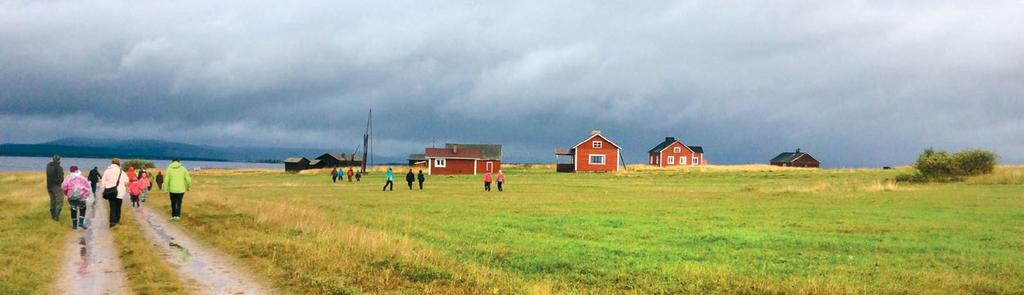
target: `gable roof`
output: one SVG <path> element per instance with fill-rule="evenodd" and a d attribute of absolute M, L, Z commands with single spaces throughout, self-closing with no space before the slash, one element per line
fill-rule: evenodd
<path fill-rule="evenodd" d="M 408 156 L 408 160 L 421 161 L 427 160 L 426 159 L 426 155 L 424 154 L 411 154 Z"/>
<path fill-rule="evenodd" d="M 770 161 L 770 163 L 774 163 L 778 162 L 785 163 L 790 163 L 801 157 L 806 155 L 810 157 L 808 153 L 801 152 L 798 150 L 795 152 L 787 152 L 781 153 Z M 816 159 L 813 160 L 817 161 Z"/>
<path fill-rule="evenodd" d="M 426 148 L 425 153 L 426 157 L 431 158 L 454 158 L 477 159 L 481 159 L 481 151 L 477 149 L 465 148 L 461 148 L 456 150 L 452 149 L 444 148 Z"/>
<path fill-rule="evenodd" d="M 284 160 L 284 163 L 298 163 L 303 161 L 307 161 L 309 160 L 304 157 L 289 157 Z"/>
<path fill-rule="evenodd" d="M 577 144 L 573 146 L 573 149 L 575 149 L 579 146 L 589 141 L 595 137 L 600 137 L 617 148 L 617 149 L 621 149 L 621 147 L 616 144 L 606 137 L 604 136 L 600 133 L 595 133 L 597 134 L 593 134 Z"/>
<path fill-rule="evenodd" d="M 687 146 L 689 149 L 695 153 L 704 153 L 702 146 Z"/>
<path fill-rule="evenodd" d="M 328 158 L 332 158 L 339 161 L 346 161 L 350 159 L 350 157 L 357 161 L 361 160 L 361 156 L 352 154 L 340 153 L 326 153 L 314 159 L 323 160 Z"/>
<path fill-rule="evenodd" d="M 502 146 L 499 144 L 464 144 L 446 143 L 445 146 L 446 149 L 451 149 L 457 146 L 459 150 L 461 150 L 466 148 L 479 150 L 481 154 L 480 158 L 484 160 L 501 160 L 502 156 Z"/>
<path fill-rule="evenodd" d="M 318 159 L 315 159 L 308 162 L 310 163 L 308 164 L 312 165 L 316 165 L 320 163 L 322 161 Z"/>

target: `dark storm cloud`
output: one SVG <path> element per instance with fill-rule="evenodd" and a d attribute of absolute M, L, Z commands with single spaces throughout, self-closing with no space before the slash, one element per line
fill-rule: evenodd
<path fill-rule="evenodd" d="M 591 1 L 554 3 L 436 2 L 345 3 L 336 1 L 288 3 L 250 1 L 220 2 L 8 1 L 0 6 L 0 142 L 35 142 L 70 136 L 155 138 L 213 145 L 264 145 L 353 149 L 365 125 L 366 109 L 374 108 L 378 152 L 395 155 L 419 151 L 425 145 L 449 141 L 505 143 L 508 161 L 549 161 L 553 147 L 574 144 L 592 128 L 601 128 L 624 148 L 627 161 L 643 161 L 643 153 L 666 135 L 704 146 L 713 163 L 764 162 L 780 151 L 803 147 L 831 166 L 887 165 L 910 162 L 923 147 L 995 149 L 1007 162 L 1024 162 L 1024 54 L 1024 3 L 1019 1 L 957 2 L 782 2 L 766 4 L 715 1 L 710 3 L 656 2 L 596 3 Z"/>

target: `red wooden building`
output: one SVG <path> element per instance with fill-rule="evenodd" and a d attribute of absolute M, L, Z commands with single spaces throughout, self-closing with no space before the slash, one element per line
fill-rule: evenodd
<path fill-rule="evenodd" d="M 498 172 L 501 168 L 501 145 L 493 144 L 446 144 L 444 148 L 426 148 L 425 152 L 425 156 L 428 172 L 430 174 L 444 175 L 461 174 L 476 174 L 486 172 Z"/>
<path fill-rule="evenodd" d="M 617 171 L 621 168 L 620 163 L 621 148 L 603 135 L 599 129 L 595 129 L 589 137 L 570 148 L 566 148 L 556 149 L 556 170 L 559 172 L 598 172 Z M 564 156 L 569 158 L 569 163 L 558 163 L 558 157 Z"/>
<path fill-rule="evenodd" d="M 820 167 L 820 162 L 809 154 L 802 151 L 798 148 L 795 152 L 787 152 L 781 153 L 772 159 L 770 161 L 770 165 L 788 167 L 801 167 L 816 168 Z"/>
<path fill-rule="evenodd" d="M 703 148 L 700 146 L 687 146 L 681 141 L 677 140 L 673 137 L 666 137 L 665 140 L 650 150 L 649 151 L 649 164 L 661 167 L 682 166 L 694 166 L 707 165 L 703 153 Z"/>

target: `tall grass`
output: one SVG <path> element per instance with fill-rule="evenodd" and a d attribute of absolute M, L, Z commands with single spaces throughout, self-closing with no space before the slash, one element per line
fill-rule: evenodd
<path fill-rule="evenodd" d="M 1 173 L 0 178 L 0 231 L 0 285 L 0 294 L 45 294 L 51 291 L 59 269 L 62 259 L 71 259 L 63 256 L 70 228 L 70 221 L 66 203 L 62 213 L 60 223 L 50 220 L 48 195 L 45 189 L 45 176 L 41 173 Z"/>
<path fill-rule="evenodd" d="M 188 294 L 185 284 L 166 261 L 161 257 L 159 252 L 160 246 L 152 243 L 147 240 L 140 226 L 146 226 L 137 220 L 131 210 L 136 210 L 129 205 L 123 208 L 123 224 L 111 230 L 123 268 L 123 272 L 133 292 L 137 294 Z"/>

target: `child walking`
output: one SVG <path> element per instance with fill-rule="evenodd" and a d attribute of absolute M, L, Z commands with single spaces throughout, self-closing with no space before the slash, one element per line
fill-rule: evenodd
<path fill-rule="evenodd" d="M 85 222 L 86 200 L 92 197 L 91 185 L 86 178 L 81 175 L 81 172 L 77 166 L 71 166 L 69 170 L 72 175 L 63 181 L 61 188 L 68 201 L 71 217 L 72 229 L 76 230 L 79 228 L 86 229 Z"/>

